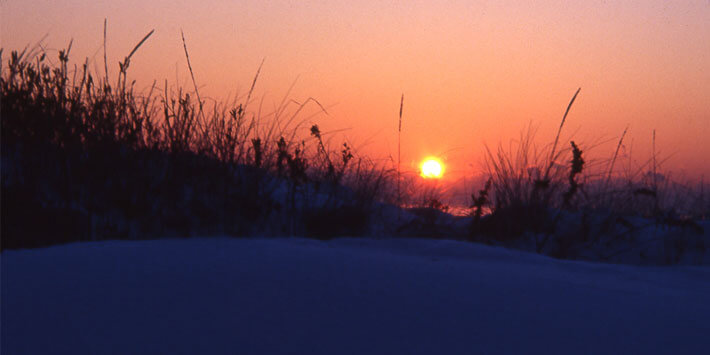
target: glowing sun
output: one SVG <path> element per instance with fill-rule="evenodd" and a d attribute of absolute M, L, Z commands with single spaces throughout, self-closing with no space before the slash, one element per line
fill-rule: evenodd
<path fill-rule="evenodd" d="M 444 169 L 443 165 L 440 160 L 432 157 L 424 159 L 420 165 L 420 169 L 421 171 L 420 175 L 424 178 L 439 178 L 443 175 Z"/>

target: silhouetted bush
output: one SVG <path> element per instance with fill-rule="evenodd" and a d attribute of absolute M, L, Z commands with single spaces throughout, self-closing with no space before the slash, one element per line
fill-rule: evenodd
<path fill-rule="evenodd" d="M 74 241 L 114 238 L 126 239 L 219 234 L 240 236 L 271 231 L 293 234 L 304 233 L 316 236 L 362 233 L 368 220 L 369 207 L 374 201 L 384 198 L 384 188 L 390 176 L 375 164 L 364 164 L 362 158 L 356 159 L 346 143 L 340 151 L 329 150 L 317 125 L 311 127 L 311 138 L 300 139 L 298 114 L 311 99 L 291 110 L 282 105 L 267 121 L 247 110 L 252 90 L 244 102 L 230 108 L 217 102 L 208 115 L 198 94 L 154 86 L 144 96 L 137 93 L 127 74 L 131 57 L 150 34 L 120 63 L 118 80 L 113 84 L 106 78 L 96 78 L 88 71 L 86 62 L 81 68 L 69 69 L 69 49 L 59 51 L 57 66 L 49 65 L 44 50 L 12 52 L 0 78 L 0 114 L 2 129 L 2 248 L 34 247 Z M 336 204 L 344 190 L 356 195 L 357 207 Z M 325 192 L 328 197 L 324 203 L 313 203 Z"/>

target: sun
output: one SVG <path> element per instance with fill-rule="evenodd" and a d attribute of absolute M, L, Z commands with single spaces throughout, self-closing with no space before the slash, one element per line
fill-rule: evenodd
<path fill-rule="evenodd" d="M 443 163 L 439 159 L 431 157 L 427 157 L 429 158 L 424 159 L 420 165 L 420 175 L 424 178 L 441 178 L 443 174 L 444 170 Z"/>

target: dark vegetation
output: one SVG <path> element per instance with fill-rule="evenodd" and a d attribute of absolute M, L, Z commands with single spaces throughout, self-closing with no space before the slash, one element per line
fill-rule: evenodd
<path fill-rule="evenodd" d="M 702 180 L 697 188 L 676 182 L 659 173 L 659 164 L 655 150 L 655 130 L 653 158 L 633 170 L 629 165 L 620 176 L 615 167 L 626 131 L 622 134 L 612 158 L 607 161 L 586 162 L 584 150 L 572 140 L 568 149 L 557 149 L 561 132 L 579 89 L 567 107 L 554 142 L 548 147 L 538 150 L 533 141 L 536 132 L 530 127 L 508 151 L 500 147 L 494 152 L 488 149 L 486 164 L 488 180 L 478 194 L 472 194 L 472 221 L 469 238 L 474 241 L 519 248 L 560 258 L 583 259 L 643 263 L 659 263 L 674 264 L 680 262 L 701 263 L 710 244 L 701 222 L 709 217 L 710 203 L 706 198 Z M 491 214 L 481 216 L 484 205 L 490 208 Z"/>
<path fill-rule="evenodd" d="M 71 45 L 57 54 L 58 64 L 52 64 L 44 50 L 12 52 L 0 76 L 0 103 L 2 164 L 1 249 L 35 247 L 75 241 L 213 235 L 297 235 L 323 239 L 339 236 L 373 235 L 373 229 L 387 229 L 387 234 L 415 237 L 462 239 L 524 249 L 561 258 L 619 261 L 632 259 L 639 264 L 651 259 L 671 264 L 694 258 L 701 262 L 708 244 L 702 221 L 710 215 L 710 199 L 706 198 L 702 181 L 697 189 L 678 183 L 659 173 L 660 164 L 655 153 L 645 164 L 618 173 L 617 159 L 626 131 L 622 134 L 612 158 L 604 162 L 587 159 L 589 148 L 571 141 L 559 148 L 561 133 L 577 93 L 570 101 L 552 145 L 539 150 L 534 144 L 535 131 L 530 127 L 510 149 L 487 150 L 486 174 L 479 191 L 471 194 L 470 216 L 452 217 L 437 187 L 418 186 L 399 172 L 399 156 L 394 169 L 357 155 L 346 142 L 331 149 L 330 139 L 316 126 L 298 117 L 307 104 L 325 110 L 314 98 L 295 105 L 286 100 L 272 114 L 262 116 L 249 109 L 259 71 L 242 103 L 205 105 L 195 84 L 192 92 L 155 83 L 145 92 L 137 92 L 127 75 L 132 56 L 150 36 L 150 32 L 119 65 L 118 77 L 111 83 L 107 67 L 103 76 L 88 72 L 88 60 L 80 67 L 68 65 Z M 403 96 L 400 103 L 399 130 L 401 134 Z M 409 206 L 401 210 L 388 203 Z M 193 73 L 185 44 L 188 67 Z"/>
<path fill-rule="evenodd" d="M 362 157 L 357 157 L 345 142 L 338 151 L 331 148 L 316 124 L 308 126 L 297 116 L 307 104 L 320 105 L 313 98 L 299 105 L 284 103 L 271 116 L 261 117 L 248 110 L 258 71 L 250 91 L 241 103 L 228 107 L 219 103 L 208 109 L 197 91 L 170 90 L 167 83 L 160 89 L 156 83 L 145 93 L 138 93 L 128 76 L 131 59 L 138 49 L 149 38 L 150 32 L 119 65 L 119 75 L 113 83 L 108 79 L 108 69 L 101 78 L 88 71 L 88 60 L 80 67 L 68 65 L 71 45 L 58 53 L 58 64 L 52 65 L 46 52 L 40 49 L 11 52 L 0 78 L 0 112 L 2 132 L 2 248 L 34 247 L 81 240 L 153 238 L 157 236 L 233 235 L 246 236 L 254 234 L 301 235 L 328 238 L 337 235 L 358 235 L 367 231 L 375 203 L 389 198 L 386 192 L 393 181 L 392 171 Z"/>

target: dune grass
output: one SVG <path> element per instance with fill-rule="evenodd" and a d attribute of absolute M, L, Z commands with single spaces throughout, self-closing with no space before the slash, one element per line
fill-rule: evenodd
<path fill-rule="evenodd" d="M 657 228 L 678 229 L 671 234 L 672 245 L 680 245 L 682 250 L 688 250 L 687 242 L 681 242 L 686 234 L 702 235 L 704 230 L 696 221 L 707 218 L 710 207 L 705 196 L 703 180 L 696 186 L 672 178 L 669 172 L 661 173 L 661 164 L 665 159 L 659 161 L 656 151 L 654 129 L 652 158 L 635 167 L 629 156 L 623 172 L 618 171 L 620 151 L 629 127 L 623 131 L 609 160 L 590 159 L 587 154 L 593 147 L 571 141 L 569 148 L 557 149 L 561 134 L 571 108 L 580 91 L 579 88 L 569 103 L 552 144 L 540 147 L 536 143 L 536 129 L 531 125 L 505 149 L 501 144 L 496 150 L 487 147 L 484 165 L 489 181 L 478 194 L 472 194 L 472 226 L 470 234 L 472 240 L 515 246 L 558 257 L 576 257 L 580 252 L 603 245 L 608 249 L 614 248 L 620 241 L 644 229 L 649 223 Z M 703 250 L 708 243 L 700 236 L 691 238 L 695 246 Z M 678 260 L 682 252 L 672 251 L 668 260 Z M 491 213 L 481 218 L 483 206 L 489 206 Z M 639 218 L 649 222 L 631 223 Z M 598 257 L 604 259 L 620 251 Z M 624 252 L 633 250 L 625 247 Z"/>
<path fill-rule="evenodd" d="M 59 64 L 51 65 L 44 50 L 35 48 L 12 52 L 0 75 L 0 92 L 2 128 L 2 248 L 38 246 L 70 241 L 115 238 L 137 238 L 207 234 L 248 235 L 255 233 L 316 235 L 323 237 L 339 234 L 361 233 L 366 229 L 372 203 L 391 198 L 389 190 L 395 180 L 391 170 L 365 157 L 357 156 L 346 142 L 338 149 L 331 148 L 317 125 L 308 125 L 301 113 L 307 105 L 313 104 L 326 111 L 313 97 L 300 104 L 284 99 L 274 112 L 263 114 L 261 108 L 253 111 L 250 106 L 261 67 L 257 71 L 249 91 L 243 101 L 229 105 L 217 102 L 209 108 L 199 94 L 184 34 L 183 45 L 195 91 L 172 89 L 166 81 L 160 88 L 156 82 L 144 93 L 139 93 L 129 78 L 129 67 L 134 55 L 150 38 L 152 31 L 145 35 L 119 65 L 119 74 L 114 82 L 109 82 L 107 64 L 104 75 L 97 76 L 88 70 L 88 60 L 80 67 L 69 68 L 71 45 L 58 53 Z M 321 215 L 338 217 L 340 222 L 324 219 Z"/>
<path fill-rule="evenodd" d="M 415 172 L 402 172 L 399 143 L 397 161 L 390 166 L 358 154 L 348 143 L 333 143 L 333 137 L 302 116 L 305 106 L 314 105 L 325 115 L 329 114 L 314 97 L 299 103 L 285 97 L 273 112 L 264 113 L 261 106 L 254 108 L 253 96 L 263 64 L 259 66 L 246 96 L 231 103 L 215 102 L 208 106 L 200 94 L 184 34 L 181 38 L 194 91 L 155 82 L 145 92 L 139 92 L 129 77 L 129 67 L 135 53 L 152 37 L 150 31 L 119 64 L 119 75 L 111 83 L 104 53 L 104 75 L 89 72 L 87 59 L 80 67 L 68 65 L 71 43 L 57 54 L 59 63 L 52 65 L 41 47 L 12 52 L 0 75 L 0 117 L 2 125 L 2 248 L 32 247 L 72 241 L 202 235 L 301 235 L 325 239 L 339 235 L 367 235 L 380 201 L 424 215 L 432 235 L 443 235 L 433 221 L 449 209 L 443 199 L 446 189 L 440 185 L 423 183 Z M 580 244 L 558 239 L 555 233 L 567 214 L 578 214 L 580 243 L 599 242 L 604 230 L 593 236 L 589 221 L 603 214 L 597 224 L 623 224 L 630 215 L 648 218 L 658 224 L 693 228 L 694 220 L 708 218 L 710 207 L 703 181 L 696 187 L 680 183 L 661 168 L 664 161 L 657 156 L 654 131 L 652 157 L 640 165 L 618 162 L 627 129 L 622 134 L 610 159 L 591 159 L 588 152 L 596 146 L 575 142 L 563 145 L 562 133 L 580 89 L 570 99 L 552 144 L 537 146 L 536 129 L 530 124 L 510 146 L 485 147 L 485 184 L 472 196 L 470 240 L 488 242 L 517 242 L 526 235 L 534 235 L 534 250 L 563 257 Z M 398 139 L 402 134 L 403 94 L 399 108 Z M 402 209 L 398 209 L 394 232 L 401 228 Z"/>

